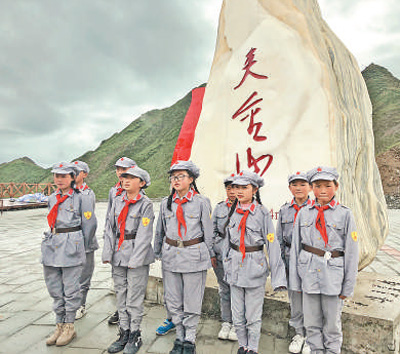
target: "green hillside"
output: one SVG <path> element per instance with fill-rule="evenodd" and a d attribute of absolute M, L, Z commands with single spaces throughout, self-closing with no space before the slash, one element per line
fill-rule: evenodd
<path fill-rule="evenodd" d="M 23 157 L 7 163 L 0 164 L 0 182 L 11 182 L 20 183 L 24 182 L 29 183 L 38 183 L 43 182 L 49 180 L 49 170 L 44 169 L 33 162 L 29 157 Z"/>
<path fill-rule="evenodd" d="M 400 144 L 400 80 L 395 77 L 385 68 L 375 64 L 371 64 L 362 71 L 363 76 L 366 83 L 373 108 L 373 127 L 375 139 L 375 154 L 378 155 Z"/>

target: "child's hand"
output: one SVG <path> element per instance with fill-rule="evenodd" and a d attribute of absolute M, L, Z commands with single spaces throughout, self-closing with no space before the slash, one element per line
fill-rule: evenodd
<path fill-rule="evenodd" d="M 281 287 L 276 287 L 278 288 L 274 289 L 275 292 L 279 292 L 287 290 L 288 289 L 284 286 L 279 286 Z"/>
<path fill-rule="evenodd" d="M 213 268 L 217 268 L 217 261 L 216 257 L 212 257 L 211 260 L 212 266 Z"/>
<path fill-rule="evenodd" d="M 343 300 L 346 299 L 346 296 L 340 295 L 339 294 L 339 298 Z"/>
<path fill-rule="evenodd" d="M 107 261 L 103 261 L 103 264 L 109 264 L 111 262 Z"/>

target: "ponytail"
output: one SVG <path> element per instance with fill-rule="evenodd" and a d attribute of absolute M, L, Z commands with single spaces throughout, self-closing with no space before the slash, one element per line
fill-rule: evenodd
<path fill-rule="evenodd" d="M 75 179 L 76 178 L 75 174 L 71 172 L 70 175 L 72 178 L 71 184 L 70 185 L 70 189 L 71 187 L 74 191 L 74 192 L 78 193 L 79 191 L 80 190 L 76 188 Z"/>
<path fill-rule="evenodd" d="M 175 190 L 176 189 L 172 188 L 171 193 L 168 198 L 167 205 L 167 209 L 170 211 L 172 211 L 172 200 L 174 193 L 175 195 Z"/>
<path fill-rule="evenodd" d="M 196 185 L 195 180 L 193 180 L 192 185 L 193 188 L 199 195 L 200 193 Z"/>
<path fill-rule="evenodd" d="M 236 209 L 236 207 L 238 203 L 238 199 L 236 197 L 235 200 L 232 205 L 229 212 L 227 220 L 224 226 L 224 231 L 228 225 L 230 221 L 231 216 L 232 216 Z M 225 237 L 225 233 L 224 236 L 222 237 Z"/>
<path fill-rule="evenodd" d="M 259 189 L 258 189 L 255 195 L 255 198 L 260 205 L 262 205 L 261 199 L 260 196 Z"/>

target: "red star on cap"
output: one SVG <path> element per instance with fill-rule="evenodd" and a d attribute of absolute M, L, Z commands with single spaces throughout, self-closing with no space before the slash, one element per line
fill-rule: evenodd
<path fill-rule="evenodd" d="M 122 161 L 125 159 L 123 158 L 119 159 Z"/>
<path fill-rule="evenodd" d="M 241 173 L 238 175 L 243 176 L 243 172 L 239 172 Z"/>
<path fill-rule="evenodd" d="M 233 173 L 232 172 L 231 177 L 234 177 L 236 175 Z"/>
<path fill-rule="evenodd" d="M 60 163 L 59 167 L 63 167 L 62 163 L 61 165 Z"/>
<path fill-rule="evenodd" d="M 320 172 L 323 170 L 321 168 L 317 168 L 317 171 Z"/>
<path fill-rule="evenodd" d="M 296 174 L 296 175 L 300 175 L 300 174 L 299 170 Z"/>
<path fill-rule="evenodd" d="M 78 161 L 73 162 L 76 164 L 78 164 Z"/>

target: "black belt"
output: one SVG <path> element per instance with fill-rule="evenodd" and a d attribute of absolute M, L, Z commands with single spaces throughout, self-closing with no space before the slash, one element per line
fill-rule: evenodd
<path fill-rule="evenodd" d="M 132 240 L 136 238 L 136 234 L 138 233 L 134 232 L 136 233 L 124 233 L 124 240 Z M 117 235 L 117 238 L 121 237 L 120 236 L 119 232 Z"/>
<path fill-rule="evenodd" d="M 259 245 L 257 246 L 245 246 L 245 252 L 252 252 L 259 251 L 263 250 L 264 245 Z M 231 242 L 230 243 L 230 247 L 235 250 L 238 251 L 240 251 L 239 246 L 236 245 Z"/>
<path fill-rule="evenodd" d="M 166 243 L 175 247 L 181 248 L 193 245 L 204 242 L 204 237 L 197 238 L 190 240 L 186 241 L 178 240 L 173 240 L 167 237 L 166 237 L 165 241 Z"/>
<path fill-rule="evenodd" d="M 302 243 L 302 248 L 306 251 L 328 259 L 330 258 L 334 258 L 344 256 L 344 253 L 345 252 L 336 250 L 332 251 L 327 251 L 317 248 L 303 244 Z"/>
<path fill-rule="evenodd" d="M 54 234 L 55 233 L 66 233 L 78 231 L 82 229 L 81 226 L 75 226 L 77 227 L 63 228 L 55 228 L 52 230 Z"/>

